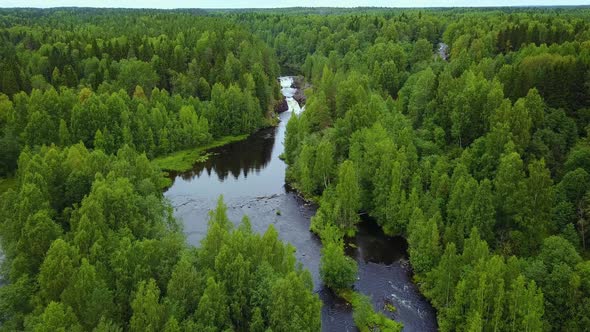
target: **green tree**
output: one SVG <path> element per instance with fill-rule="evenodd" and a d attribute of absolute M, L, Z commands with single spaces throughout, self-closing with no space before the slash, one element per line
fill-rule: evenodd
<path fill-rule="evenodd" d="M 36 332 L 45 332 L 56 331 L 60 332 L 73 331 L 83 331 L 82 327 L 79 323 L 71 307 L 57 302 L 51 302 L 45 309 L 41 316 L 39 322 L 31 329 Z"/>
<path fill-rule="evenodd" d="M 500 164 L 494 180 L 494 186 L 496 198 L 496 208 L 500 215 L 500 220 L 505 224 L 510 224 L 514 215 L 516 214 L 519 209 L 521 203 L 520 201 L 522 190 L 522 182 L 524 178 L 523 169 L 523 163 L 518 152 L 509 152 L 501 157 Z"/>
<path fill-rule="evenodd" d="M 27 219 L 22 230 L 22 234 L 17 245 L 19 252 L 31 262 L 32 271 L 37 271 L 53 241 L 61 235 L 62 231 L 61 227 L 50 218 L 50 212 L 46 210 L 42 210 L 27 218 Z"/>
<path fill-rule="evenodd" d="M 198 80 L 196 88 L 197 96 L 202 100 L 209 100 L 211 95 L 211 88 L 209 84 L 205 78 L 201 76 Z"/>
<path fill-rule="evenodd" d="M 213 278 L 209 278 L 204 292 L 199 302 L 198 307 L 195 313 L 195 317 L 200 330 L 203 331 L 222 331 L 230 325 L 230 320 L 228 306 L 227 297 L 222 285 L 218 284 Z"/>
<path fill-rule="evenodd" d="M 60 119 L 59 129 L 58 134 L 59 141 L 59 145 L 63 147 L 70 145 L 71 141 L 70 133 L 66 123 L 64 119 Z"/>
<path fill-rule="evenodd" d="M 164 313 L 165 315 L 164 306 L 160 302 L 160 291 L 154 280 L 150 279 L 149 281 L 143 281 L 138 284 L 137 291 L 131 304 L 131 307 L 133 311 L 130 322 L 130 331 L 159 331 L 163 328 L 165 320 Z"/>
<path fill-rule="evenodd" d="M 249 330 L 252 332 L 264 332 L 265 330 L 265 324 L 260 308 L 257 307 L 253 310 L 252 319 L 249 325 Z"/>
<path fill-rule="evenodd" d="M 45 303 L 53 301 L 59 301 L 60 296 L 69 284 L 77 269 L 79 262 L 78 254 L 76 249 L 61 239 L 56 239 L 51 245 L 40 268 L 38 279 L 39 280 L 40 294 Z"/>
<path fill-rule="evenodd" d="M 108 289 L 105 281 L 100 278 L 97 273 L 95 267 L 90 264 L 87 259 L 83 258 L 80 267 L 73 276 L 69 284 L 64 290 L 61 296 L 63 303 L 73 308 L 77 317 L 80 317 L 80 322 L 86 329 L 90 329 L 98 325 L 101 317 L 110 317 L 113 304 L 112 295 Z"/>
<path fill-rule="evenodd" d="M 441 216 L 438 214 L 427 220 L 420 209 L 416 208 L 413 213 L 408 226 L 408 238 L 410 261 L 415 272 L 419 275 L 431 271 L 436 265 L 441 252 L 439 241 L 438 223 L 442 223 Z"/>
<path fill-rule="evenodd" d="M 379 83 L 388 94 L 393 97 L 396 97 L 400 87 L 400 77 L 399 70 L 395 62 L 390 60 L 380 65 L 375 65 L 374 69 L 377 73 L 373 74 L 378 79 Z"/>
<path fill-rule="evenodd" d="M 138 85 L 147 91 L 152 91 L 158 80 L 158 76 L 152 67 L 150 63 L 137 60 L 126 60 L 126 59 L 119 62 L 119 73 L 117 80 L 120 87 L 126 91 L 130 96 Z"/>
<path fill-rule="evenodd" d="M 188 313 L 194 312 L 197 307 L 199 298 L 203 288 L 202 281 L 195 267 L 190 255 L 188 253 L 183 255 L 174 268 L 172 275 L 168 283 L 167 290 L 167 298 L 168 304 L 172 307 L 171 310 L 175 313 L 176 317 L 183 317 Z"/>
<path fill-rule="evenodd" d="M 510 314 L 506 323 L 506 327 L 513 331 L 538 331 L 543 329 L 543 316 L 544 312 L 543 301 L 543 295 L 536 285 L 534 281 L 527 282 L 523 276 L 519 276 L 512 284 L 512 288 L 508 295 L 508 302 Z"/>
<path fill-rule="evenodd" d="M 298 149 L 301 142 L 299 137 L 302 133 L 299 124 L 300 124 L 299 115 L 293 114 L 290 118 L 286 126 L 286 135 L 284 143 L 284 154 L 285 160 L 288 165 L 293 165 L 298 154 Z"/>
<path fill-rule="evenodd" d="M 335 211 L 334 215 L 336 219 L 335 222 L 347 232 L 354 232 L 354 226 L 359 221 L 358 212 L 361 207 L 360 204 L 360 188 L 354 163 L 351 161 L 347 160 L 340 165 L 338 173 L 338 182 L 335 190 Z"/>
<path fill-rule="evenodd" d="M 323 244 L 322 255 L 320 269 L 320 274 L 323 281 L 330 288 L 337 290 L 347 288 L 352 286 L 356 279 L 358 269 L 355 261 L 345 255 L 342 242 L 341 241 L 335 242 L 331 241 Z"/>
<path fill-rule="evenodd" d="M 468 228 L 477 227 L 483 239 L 491 243 L 492 243 L 494 235 L 494 228 L 496 221 L 496 212 L 494 204 L 494 199 L 492 191 L 492 183 L 487 179 L 480 182 L 471 204 L 469 207 L 465 216 L 467 220 L 466 224 Z"/>
<path fill-rule="evenodd" d="M 431 271 L 427 274 L 426 279 L 428 283 L 428 287 L 426 293 L 432 300 L 434 305 L 438 308 L 450 307 L 455 287 L 460 277 L 461 265 L 460 259 L 456 251 L 455 243 L 449 243 L 446 247 L 438 265 Z"/>
<path fill-rule="evenodd" d="M 300 188 L 302 192 L 309 195 L 313 195 L 315 192 L 317 187 L 316 184 L 318 179 L 313 177 L 313 168 L 315 164 L 316 154 L 316 149 L 310 144 L 304 143 L 300 153 L 298 157 L 296 166 L 297 170 L 297 175 Z"/>
<path fill-rule="evenodd" d="M 99 149 L 105 151 L 106 143 L 105 139 L 102 133 L 99 128 L 99 130 L 97 130 L 95 135 L 94 136 L 94 143 L 93 141 L 94 147 L 95 149 Z"/>
<path fill-rule="evenodd" d="M 291 272 L 282 278 L 277 280 L 272 287 L 270 297 L 271 301 L 268 313 L 269 321 L 269 328 L 275 331 L 285 331 L 289 330 L 306 331 L 316 331 L 321 329 L 321 303 L 315 294 L 310 293 L 312 286 L 310 276 L 298 276 L 295 272 Z"/>
<path fill-rule="evenodd" d="M 433 45 L 427 40 L 422 38 L 417 40 L 414 46 L 412 54 L 412 62 L 417 63 L 423 61 L 427 61 L 433 57 Z"/>
<path fill-rule="evenodd" d="M 329 138 L 325 137 L 320 141 L 317 147 L 315 160 L 312 172 L 314 179 L 319 179 L 321 184 L 324 187 L 321 189 L 326 189 L 330 184 L 333 177 L 334 168 L 335 160 L 335 150 L 334 145 Z"/>

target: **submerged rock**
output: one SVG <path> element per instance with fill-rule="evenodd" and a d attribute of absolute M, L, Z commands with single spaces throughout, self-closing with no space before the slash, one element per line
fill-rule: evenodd
<path fill-rule="evenodd" d="M 297 89 L 293 97 L 301 106 L 305 105 L 306 101 L 305 90 L 306 89 L 312 86 L 306 81 L 305 80 L 303 76 L 298 76 L 293 79 L 293 82 L 291 87 Z"/>

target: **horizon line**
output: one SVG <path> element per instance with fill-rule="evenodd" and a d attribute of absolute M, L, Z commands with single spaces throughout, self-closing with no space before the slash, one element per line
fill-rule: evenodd
<path fill-rule="evenodd" d="M 590 4 L 567 4 L 545 5 L 533 5 L 516 4 L 512 5 L 468 6 L 423 6 L 419 7 L 403 6 L 357 6 L 345 7 L 323 6 L 303 6 L 271 7 L 177 7 L 173 8 L 151 7 L 111 7 L 89 6 L 63 6 L 41 7 L 26 7 L 18 6 L 4 7 L 0 4 L 0 9 L 87 9 L 128 9 L 139 10 L 143 9 L 164 10 L 261 10 L 284 9 L 449 9 L 498 8 L 562 8 L 567 7 L 571 8 L 588 7 L 590 8 Z"/>

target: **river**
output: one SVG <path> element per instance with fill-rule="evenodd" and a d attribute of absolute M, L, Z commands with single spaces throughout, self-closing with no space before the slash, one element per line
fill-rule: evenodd
<path fill-rule="evenodd" d="M 292 115 L 300 113 L 302 109 L 293 97 L 297 89 L 292 88 L 293 79 L 289 77 L 280 77 L 282 91 L 290 108 L 279 115 L 280 121 L 278 127 L 262 129 L 245 140 L 210 150 L 213 155 L 205 162 L 195 164 L 191 171 L 170 174 L 174 184 L 164 193 L 174 207 L 175 216 L 183 221 L 185 233 L 190 244 L 198 246 L 207 231 L 208 211 L 214 208 L 219 195 L 223 195 L 228 208 L 228 217 L 237 224 L 245 214 L 250 217 L 253 230 L 263 233 L 272 223 L 283 241 L 288 242 L 296 248 L 296 257 L 312 274 L 316 291 L 324 303 L 322 310 L 322 331 L 356 331 L 350 306 L 322 285 L 319 274 L 321 243 L 318 237 L 309 231 L 310 218 L 315 214 L 316 207 L 305 202 L 285 184 L 286 165 L 278 156 L 283 152 L 286 124 Z M 356 237 L 348 241 L 355 245 L 347 247 L 347 253 L 359 263 L 359 278 L 354 288 L 372 297 L 374 307 L 382 311 L 386 302 L 393 304 L 398 310 L 393 314 L 385 312 L 391 317 L 404 323 L 404 331 L 436 331 L 435 311 L 419 292 L 417 288 L 411 281 L 411 271 L 407 263 L 406 242 L 403 238 L 386 237 L 373 222 L 362 222 Z"/>

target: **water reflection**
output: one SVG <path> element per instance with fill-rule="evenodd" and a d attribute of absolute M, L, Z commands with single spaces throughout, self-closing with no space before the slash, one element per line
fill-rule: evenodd
<path fill-rule="evenodd" d="M 358 262 L 371 263 L 390 265 L 401 260 L 407 259 L 407 253 L 408 245 L 406 240 L 402 237 L 397 236 L 393 237 L 386 236 L 375 221 L 367 218 L 358 225 L 357 235 L 353 238 L 346 239 L 347 245 L 345 249 L 348 256 L 355 257 Z"/>
<path fill-rule="evenodd" d="M 273 127 L 264 129 L 252 135 L 246 140 L 209 150 L 210 156 L 207 161 L 200 163 L 196 163 L 191 170 L 181 173 L 171 173 L 170 175 L 173 179 L 178 175 L 184 180 L 189 181 L 202 176 L 204 171 L 207 177 L 215 176 L 221 183 L 231 177 L 237 181 L 242 176 L 245 180 L 251 172 L 259 174 L 261 170 L 267 167 L 271 160 L 275 142 L 275 136 L 277 129 Z"/>
<path fill-rule="evenodd" d="M 225 199 L 254 197 L 284 194 L 286 164 L 278 157 L 282 153 L 286 129 L 286 124 L 292 115 L 302 111 L 296 100 L 291 97 L 296 89 L 290 88 L 293 79 L 289 77 L 281 77 L 281 85 L 289 107 L 288 111 L 279 114 L 280 125 L 276 127 L 264 129 L 252 135 L 246 140 L 210 150 L 213 155 L 204 163 L 196 163 L 191 171 L 186 172 L 169 174 L 174 183 L 165 194 L 169 198 L 188 196 L 202 199 L 224 195 Z"/>
<path fill-rule="evenodd" d="M 244 141 L 210 150 L 213 155 L 206 162 L 195 164 L 192 170 L 180 174 L 172 173 L 173 185 L 164 193 L 175 208 L 175 216 L 183 221 L 185 233 L 190 244 L 198 245 L 207 232 L 208 211 L 214 208 L 219 195 L 223 195 L 228 209 L 228 217 L 235 222 L 239 222 L 244 214 L 249 216 L 254 231 L 262 233 L 271 225 L 276 229 L 281 239 L 293 245 L 298 262 L 311 272 L 316 292 L 323 301 L 322 314 L 322 331 L 356 331 L 350 306 L 321 283 L 319 269 L 321 254 L 321 244 L 316 235 L 309 231 L 310 218 L 315 214 L 315 206 L 306 203 L 285 185 L 286 164 L 278 157 L 283 152 L 286 124 L 292 115 L 303 111 L 292 97 L 295 90 L 291 88 L 292 78 L 281 78 L 281 84 L 290 109 L 279 115 L 281 121 L 278 127 L 261 130 Z M 374 307 L 384 313 L 384 303 L 392 303 L 398 310 L 393 314 L 386 314 L 404 323 L 404 331 L 436 331 L 436 317 L 433 309 L 419 293 L 417 288 L 411 281 L 411 272 L 407 263 L 407 243 L 403 238 L 387 237 L 373 220 L 360 223 L 358 233 L 354 238 L 345 240 L 349 245 L 346 252 L 359 263 L 359 278 L 355 285 L 356 290 L 371 297 Z"/>

